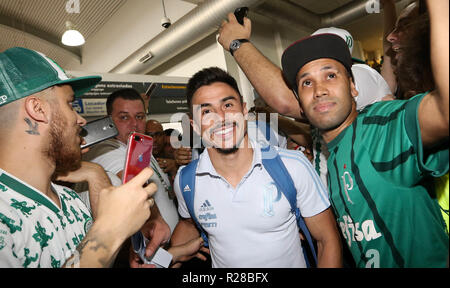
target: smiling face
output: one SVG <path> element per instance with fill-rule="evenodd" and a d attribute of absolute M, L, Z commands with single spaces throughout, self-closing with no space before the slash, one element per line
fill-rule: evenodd
<path fill-rule="evenodd" d="M 324 58 L 309 62 L 301 68 L 297 75 L 298 93 L 303 112 L 312 125 L 316 127 L 324 133 L 338 129 L 344 125 L 352 122 L 356 112 L 356 105 L 354 99 L 358 94 L 353 83 L 344 66 L 338 61 L 331 59 Z"/>
<path fill-rule="evenodd" d="M 416 3 L 412 3 L 402 11 L 398 18 L 395 26 L 393 31 L 386 37 L 387 41 L 391 43 L 391 48 L 395 55 L 395 59 L 398 61 L 401 56 L 401 51 L 404 41 L 406 37 L 411 24 L 416 18 L 419 14 L 419 8 Z"/>
<path fill-rule="evenodd" d="M 191 120 L 194 130 L 202 136 L 203 143 L 207 147 L 213 147 L 218 151 L 225 154 L 235 152 L 240 146 L 246 134 L 246 122 L 244 118 L 247 114 L 246 104 L 241 102 L 240 97 L 237 91 L 227 84 L 220 82 L 216 82 L 211 84 L 200 87 L 193 95 L 192 101 L 194 120 Z"/>

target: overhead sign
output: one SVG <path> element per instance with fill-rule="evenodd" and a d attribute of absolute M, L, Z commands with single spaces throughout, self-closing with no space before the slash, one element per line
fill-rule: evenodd
<path fill-rule="evenodd" d="M 186 84 L 174 83 L 140 82 L 114 81 L 102 81 L 90 91 L 75 101 L 73 107 L 81 116 L 102 116 L 107 115 L 106 108 L 106 100 L 109 95 L 115 91 L 120 89 L 129 88 L 135 89 L 143 97 L 145 104 L 145 108 L 148 114 L 168 114 L 188 112 L 187 102 L 185 94 L 186 90 Z"/>

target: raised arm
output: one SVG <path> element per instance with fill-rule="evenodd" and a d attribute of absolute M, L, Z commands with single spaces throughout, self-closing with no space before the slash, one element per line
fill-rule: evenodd
<path fill-rule="evenodd" d="M 433 74 L 435 81 L 436 89 L 426 96 L 420 104 L 419 108 L 418 115 L 422 138 L 424 147 L 432 145 L 441 140 L 449 136 L 449 40 L 449 0 L 428 0 L 427 3 L 429 11 L 431 35 L 430 39 L 431 55 L 431 59 Z"/>
<path fill-rule="evenodd" d="M 288 116 L 300 119 L 300 112 L 299 105 L 293 93 L 288 87 L 283 78 L 281 69 L 274 64 L 268 59 L 250 42 L 242 45 L 234 54 L 234 58 L 258 93 L 264 100 L 265 102 L 279 113 Z M 251 31 L 251 22 L 248 18 L 244 18 L 244 26 L 240 25 L 237 21 L 233 13 L 228 14 L 228 21 L 223 23 L 220 30 L 219 42 L 225 50 L 229 51 L 230 43 L 236 39 L 250 39 Z"/>

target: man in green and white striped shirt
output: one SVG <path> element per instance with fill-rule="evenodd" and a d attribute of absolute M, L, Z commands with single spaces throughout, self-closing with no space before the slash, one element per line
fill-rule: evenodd
<path fill-rule="evenodd" d="M 95 76 L 70 79 L 57 64 L 41 53 L 20 47 L 15 47 L 0 53 L 0 231 L 0 267 L 106 267 L 111 265 L 122 243 L 142 226 L 150 215 L 150 209 L 154 201 L 150 197 L 156 190 L 156 185 L 150 184 L 146 188 L 142 187 L 152 173 L 151 169 L 146 169 L 131 181 L 117 188 L 112 188 L 105 172 L 99 165 L 82 162 L 80 145 L 83 140 L 79 135 L 81 127 L 87 122 L 72 109 L 74 99 L 94 87 L 102 78 Z M 55 180 L 70 182 L 88 182 L 91 194 L 91 201 L 95 223 L 90 210 L 71 189 L 55 184 Z"/>

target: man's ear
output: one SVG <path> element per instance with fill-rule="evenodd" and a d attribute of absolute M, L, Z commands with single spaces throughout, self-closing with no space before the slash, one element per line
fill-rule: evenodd
<path fill-rule="evenodd" d="M 246 104 L 248 103 L 244 102 L 243 105 L 243 115 L 245 120 L 248 120 L 248 111 L 247 106 Z"/>
<path fill-rule="evenodd" d="M 29 96 L 25 98 L 24 106 L 25 104 L 25 111 L 29 118 L 30 117 L 34 121 L 43 123 L 48 124 L 50 120 L 51 110 L 50 106 L 48 102 L 38 97 L 34 96 Z"/>
<path fill-rule="evenodd" d="M 306 119 L 307 121 L 306 114 L 304 112 L 303 108 L 302 107 L 301 101 L 298 99 L 297 100 L 299 108 L 299 112 L 300 112 L 301 119 Z"/>
<path fill-rule="evenodd" d="M 353 98 L 356 98 L 359 94 L 359 93 L 356 88 L 356 86 L 354 82 L 354 79 L 353 78 L 349 78 L 350 82 L 350 91 Z"/>
<path fill-rule="evenodd" d="M 189 120 L 194 132 L 198 135 L 201 135 L 201 130 L 199 126 L 195 123 L 193 119 L 191 119 Z"/>

